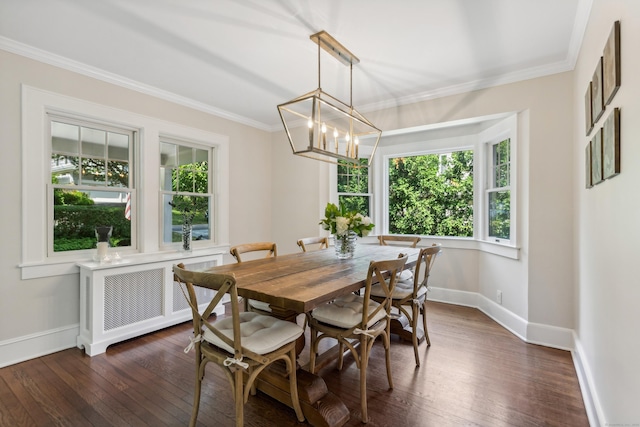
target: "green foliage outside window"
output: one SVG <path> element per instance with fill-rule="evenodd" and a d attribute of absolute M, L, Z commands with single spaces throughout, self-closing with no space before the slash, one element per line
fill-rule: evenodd
<path fill-rule="evenodd" d="M 393 234 L 407 234 L 469 237 L 473 237 L 473 150 L 455 152 L 448 154 L 432 154 L 394 158 L 389 160 L 389 232 Z"/>
<path fill-rule="evenodd" d="M 365 216 L 370 216 L 369 207 L 369 200 L 368 167 L 354 168 L 349 166 L 345 163 L 339 162 L 337 169 L 337 191 L 339 194 L 339 202 L 340 206 L 344 206 L 347 211 L 353 211 L 358 212 Z M 366 159 L 360 159 L 360 166 L 367 166 L 368 160 Z"/>

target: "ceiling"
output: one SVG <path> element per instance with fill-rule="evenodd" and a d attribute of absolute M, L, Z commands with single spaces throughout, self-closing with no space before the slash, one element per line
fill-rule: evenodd
<path fill-rule="evenodd" d="M 392 107 L 422 100 L 546 75 L 573 69 L 591 7 L 590 0 L 315 0 L 1 0 L 0 5 L 0 48 L 212 113 L 265 130 L 281 128 L 276 105 L 318 88 L 318 47 L 308 36 L 322 30 L 328 32 L 361 60 L 353 69 L 353 105 L 362 113 L 382 107 Z M 322 90 L 348 103 L 349 97 L 349 69 L 323 51 L 320 61 Z"/>

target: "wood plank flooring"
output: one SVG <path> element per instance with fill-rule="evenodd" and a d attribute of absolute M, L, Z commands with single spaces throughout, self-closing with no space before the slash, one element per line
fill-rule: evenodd
<path fill-rule="evenodd" d="M 376 342 L 368 369 L 368 390 L 369 426 L 588 426 L 588 421 L 570 353 L 563 351 L 524 343 L 476 309 L 430 302 L 428 315 L 432 347 L 421 344 L 422 366 L 416 369 L 411 344 L 394 340 L 392 347 L 394 390 L 387 390 L 383 346 Z M 191 412 L 193 391 L 194 354 L 182 352 L 188 341 L 191 324 L 186 323 L 148 335 L 110 346 L 106 353 L 91 358 L 78 349 L 70 349 L 0 369 L 0 426 L 187 426 Z M 201 426 L 234 426 L 234 408 L 227 381 L 214 365 L 207 369 L 198 421 Z M 332 363 L 320 372 L 332 392 L 341 397 L 351 412 L 348 426 L 361 426 L 359 403 L 359 374 L 351 357 L 347 355 L 342 373 L 337 371 Z M 245 426 L 299 426 L 293 410 L 260 393 L 251 397 L 245 408 Z M 303 365 L 309 360 L 306 347 L 299 361 Z"/>

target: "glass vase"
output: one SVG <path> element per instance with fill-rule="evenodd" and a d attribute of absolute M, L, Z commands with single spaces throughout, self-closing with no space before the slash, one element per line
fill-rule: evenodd
<path fill-rule="evenodd" d="M 186 252 L 190 252 L 192 248 L 192 233 L 193 229 L 192 224 L 188 223 L 183 223 L 182 226 L 182 249 Z"/>
<path fill-rule="evenodd" d="M 337 258 L 342 259 L 348 259 L 353 258 L 356 246 L 357 235 L 354 231 L 350 231 L 343 235 L 334 235 L 334 245 L 335 251 Z"/>

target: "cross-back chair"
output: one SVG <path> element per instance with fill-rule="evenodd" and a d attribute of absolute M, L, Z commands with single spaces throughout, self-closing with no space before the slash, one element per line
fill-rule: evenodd
<path fill-rule="evenodd" d="M 389 389 L 393 388 L 390 359 L 390 326 L 389 322 L 392 296 L 397 280 L 397 273 L 403 269 L 408 256 L 400 254 L 397 259 L 371 262 L 368 271 L 363 295 L 348 294 L 340 297 L 329 303 L 320 306 L 307 314 L 308 324 L 310 328 L 310 369 L 313 374 L 316 369 L 315 365 L 319 342 L 326 338 L 332 338 L 338 340 L 339 348 L 338 369 L 342 370 L 345 347 L 350 351 L 360 372 L 360 387 L 362 422 L 368 422 L 366 385 L 367 367 L 372 346 L 377 338 L 381 337 L 384 348 L 387 374 Z M 373 282 L 380 281 L 381 287 L 388 297 L 379 303 L 369 298 Z"/>
<path fill-rule="evenodd" d="M 421 238 L 417 236 L 395 235 L 379 235 L 378 238 L 380 245 L 386 246 L 395 244 L 398 245 L 409 246 L 414 249 L 421 240 Z"/>
<path fill-rule="evenodd" d="M 237 304 L 231 304 L 231 316 L 210 322 L 209 318 L 217 305 L 221 304 L 225 294 L 229 294 L 232 301 L 236 301 L 238 296 L 235 278 L 229 275 L 184 270 L 184 265 L 180 264 L 173 267 L 174 277 L 185 294 L 193 313 L 194 336 L 185 352 L 195 349 L 196 355 L 194 404 L 189 426 L 195 426 L 199 410 L 202 383 L 208 362 L 212 362 L 221 367 L 229 381 L 235 402 L 236 426 L 243 426 L 243 408 L 248 399 L 249 393 L 255 394 L 255 379 L 267 367 L 274 362 L 280 360 L 285 362 L 289 378 L 289 385 L 292 405 L 300 422 L 305 421 L 298 397 L 296 371 L 296 339 L 303 334 L 303 329 L 297 324 L 252 312 L 240 312 Z M 217 291 L 203 313 L 199 312 L 197 299 L 194 285 Z"/>
<path fill-rule="evenodd" d="M 277 247 L 276 243 L 270 242 L 257 242 L 253 243 L 249 243 L 237 245 L 230 248 L 230 253 L 236 260 L 239 263 L 243 262 L 241 255 L 250 253 L 259 255 L 264 254 L 264 258 L 275 257 L 277 256 Z M 249 299 L 245 299 L 245 310 L 250 311 L 255 311 L 264 314 L 272 314 L 272 308 L 265 302 Z"/>
<path fill-rule="evenodd" d="M 315 248 L 319 250 L 328 248 L 328 237 L 308 237 L 306 238 L 300 239 L 296 242 L 303 252 L 307 252 L 307 249 L 312 245 L 319 245 Z"/>
<path fill-rule="evenodd" d="M 412 341 L 416 365 L 420 367 L 420 359 L 418 351 L 418 338 L 419 318 L 422 314 L 424 335 L 427 346 L 431 345 L 427 327 L 426 310 L 426 306 L 428 287 L 428 282 L 435 260 L 441 249 L 441 245 L 437 244 L 433 244 L 432 246 L 423 248 L 420 251 L 413 276 L 410 280 L 399 280 L 392 296 L 391 304 L 398 309 L 400 313 L 407 317 L 412 329 Z M 386 300 L 386 290 L 377 285 L 372 286 L 371 294 L 373 299 L 380 302 Z"/>

